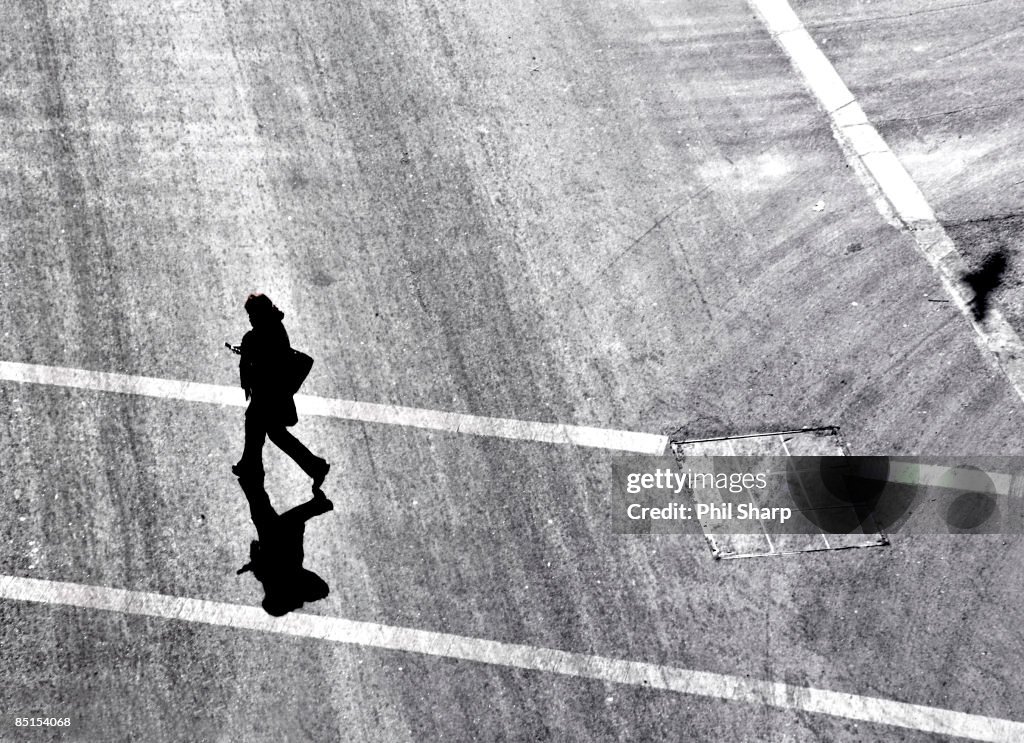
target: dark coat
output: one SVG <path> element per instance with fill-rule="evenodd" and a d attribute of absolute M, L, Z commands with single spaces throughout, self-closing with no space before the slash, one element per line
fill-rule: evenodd
<path fill-rule="evenodd" d="M 240 378 L 241 386 L 250 392 L 251 401 L 246 415 L 258 415 L 264 418 L 269 426 L 279 425 L 292 426 L 297 423 L 297 413 L 288 382 L 288 362 L 291 356 L 290 342 L 286 331 L 280 320 L 265 320 L 246 333 L 241 343 Z"/>

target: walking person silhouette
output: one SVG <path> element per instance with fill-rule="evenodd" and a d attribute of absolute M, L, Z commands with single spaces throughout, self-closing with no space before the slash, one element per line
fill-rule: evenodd
<path fill-rule="evenodd" d="M 240 349 L 240 382 L 249 403 L 245 416 L 245 437 L 243 453 L 239 462 L 232 467 L 232 473 L 241 478 L 263 477 L 262 450 L 267 437 L 298 464 L 305 473 L 312 478 L 314 493 L 323 483 L 331 466 L 325 460 L 315 455 L 286 429 L 298 422 L 293 396 L 295 390 L 290 385 L 289 363 L 293 355 L 288 336 L 283 324 L 284 314 L 262 293 L 249 294 L 245 306 L 252 328 L 243 338 Z"/>

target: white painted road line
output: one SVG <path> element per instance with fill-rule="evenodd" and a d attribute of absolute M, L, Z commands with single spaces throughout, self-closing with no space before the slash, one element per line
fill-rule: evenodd
<path fill-rule="evenodd" d="M 996 308 L 991 308 L 983 322 L 975 320 L 970 304 L 975 292 L 960 279 L 966 268 L 962 258 L 915 182 L 868 119 L 857 101 L 786 0 L 747 0 L 786 54 L 810 91 L 829 117 L 833 133 L 851 166 L 861 179 L 884 218 L 906 228 L 912 235 L 918 250 L 939 275 L 941 283 L 955 305 L 972 326 L 984 355 L 1009 381 L 1020 398 L 1024 401 L 1024 342 Z"/>
<path fill-rule="evenodd" d="M 501 438 L 598 448 L 652 455 L 664 455 L 668 445 L 668 436 L 593 427 L 487 417 L 391 405 L 300 395 L 294 396 L 298 412 L 302 414 Z M 0 381 L 39 384 L 241 407 L 246 405 L 242 390 L 237 387 L 69 368 L 0 361 Z"/>
<path fill-rule="evenodd" d="M 588 655 L 421 630 L 298 613 L 274 619 L 260 608 L 120 589 L 0 575 L 0 599 L 110 611 L 295 636 L 550 673 L 793 710 L 982 741 L 1017 743 L 1024 739 L 1024 723 L 877 698 L 634 661 Z"/>
<path fill-rule="evenodd" d="M 863 477 L 884 480 L 889 483 L 909 485 L 924 488 L 941 488 L 1001 496 L 1020 496 L 1023 490 L 1014 474 L 984 471 L 962 466 L 953 467 L 925 464 L 911 461 L 905 462 L 890 460 L 888 470 L 884 478 L 874 476 L 869 472 L 863 473 Z"/>

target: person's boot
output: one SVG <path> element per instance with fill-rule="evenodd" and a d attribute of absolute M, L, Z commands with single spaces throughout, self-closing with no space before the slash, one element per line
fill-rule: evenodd
<path fill-rule="evenodd" d="M 333 502 L 328 499 L 324 491 L 318 488 L 313 488 L 313 501 L 319 508 L 321 513 L 324 513 L 328 511 L 333 510 L 334 506 Z"/>
<path fill-rule="evenodd" d="M 319 490 L 325 480 L 330 469 L 330 464 L 325 460 L 321 459 L 321 466 L 313 476 L 313 483 L 312 487 L 315 495 L 317 490 Z"/>

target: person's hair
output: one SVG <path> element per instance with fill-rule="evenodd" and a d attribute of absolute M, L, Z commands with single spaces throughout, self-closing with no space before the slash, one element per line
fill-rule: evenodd
<path fill-rule="evenodd" d="M 281 320 L 284 318 L 284 313 L 275 306 L 268 296 L 257 292 L 249 295 L 245 302 L 244 307 L 247 312 L 252 318 L 260 320 L 264 319 Z"/>

